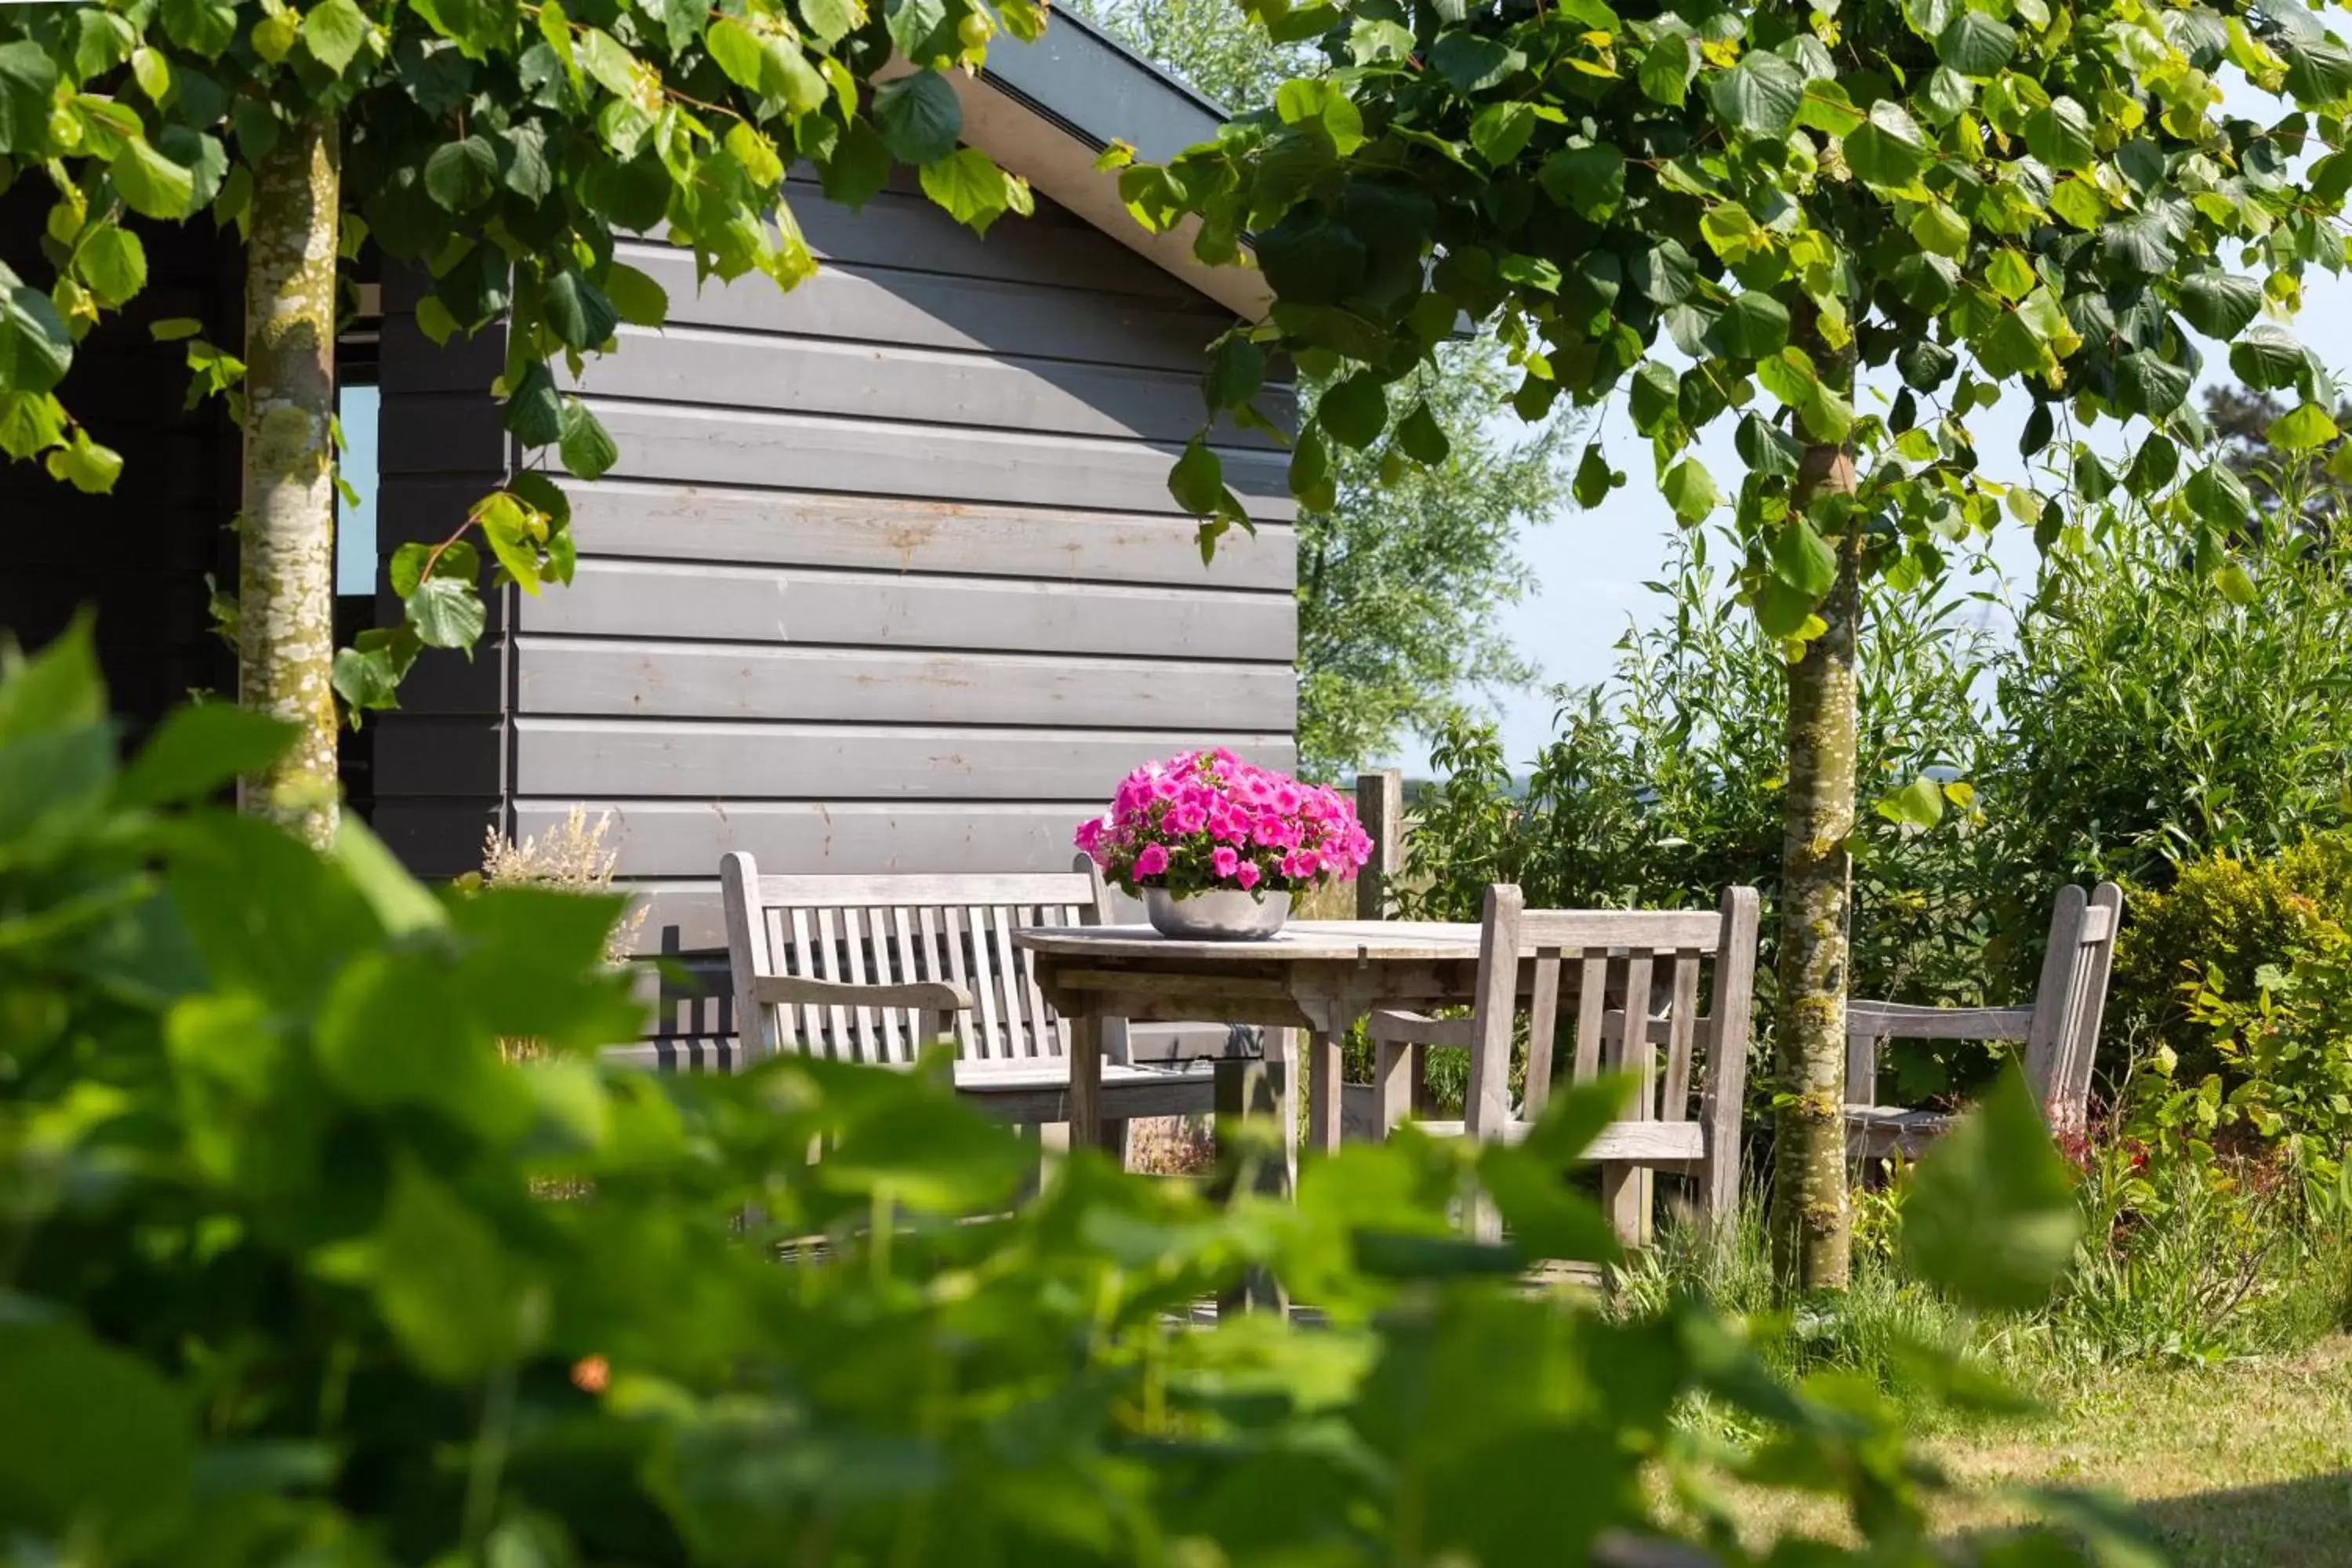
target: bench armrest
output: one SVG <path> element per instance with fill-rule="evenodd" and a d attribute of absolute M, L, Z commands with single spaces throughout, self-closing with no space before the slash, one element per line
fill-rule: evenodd
<path fill-rule="evenodd" d="M 976 1005 L 970 993 L 956 985 L 936 982 L 862 984 L 794 976 L 758 977 L 752 981 L 752 997 L 757 1003 L 772 1005 L 818 1005 L 867 1008 L 907 1008 L 939 1013 L 969 1012 Z"/>

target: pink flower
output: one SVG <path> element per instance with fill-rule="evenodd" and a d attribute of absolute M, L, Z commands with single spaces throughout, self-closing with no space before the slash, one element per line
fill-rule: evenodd
<path fill-rule="evenodd" d="M 1272 803 L 1276 810 L 1287 816 L 1298 813 L 1301 804 L 1301 793 L 1297 784 L 1289 781 L 1285 781 L 1273 787 Z"/>
<path fill-rule="evenodd" d="M 1221 879 L 1235 878 L 1240 862 L 1237 851 L 1228 846 L 1219 846 L 1212 853 L 1212 867 L 1214 876 Z"/>
<path fill-rule="evenodd" d="M 1075 837 L 1075 846 L 1082 850 L 1091 853 L 1096 849 L 1109 824 L 1103 818 L 1090 818 L 1079 825 Z"/>
<path fill-rule="evenodd" d="M 1139 878 L 1160 876 L 1167 871 L 1170 862 L 1169 851 L 1160 844 L 1150 844 L 1144 847 L 1138 854 L 1135 864 L 1135 875 Z"/>
<path fill-rule="evenodd" d="M 1288 826 L 1280 816 L 1271 811 L 1260 811 L 1252 824 L 1251 836 L 1253 842 L 1262 847 L 1273 847 L 1285 845 Z"/>
<path fill-rule="evenodd" d="M 1317 877 L 1323 868 L 1321 858 L 1312 849 L 1296 849 L 1285 856 L 1281 867 L 1284 875 L 1298 881 L 1307 881 Z"/>
<path fill-rule="evenodd" d="M 1164 825 L 1167 830 L 1177 835 L 1192 835 L 1202 831 L 1208 824 L 1208 812 L 1201 805 L 1191 802 L 1183 802 L 1171 808 L 1164 818 Z"/>
<path fill-rule="evenodd" d="M 1234 879 L 1243 890 L 1254 889 L 1262 878 L 1260 868 L 1255 861 L 1244 861 L 1240 864 L 1234 874 Z"/>

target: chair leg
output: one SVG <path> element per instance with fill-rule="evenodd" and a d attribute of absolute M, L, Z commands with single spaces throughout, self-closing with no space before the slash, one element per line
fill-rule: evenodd
<path fill-rule="evenodd" d="M 1412 1069 L 1419 1055 L 1420 1047 L 1386 1041 L 1375 1045 L 1374 1083 L 1377 1136 L 1383 1141 L 1413 1111 L 1413 1085 Z"/>
<path fill-rule="evenodd" d="M 1604 1163 L 1601 1184 L 1601 1205 L 1622 1243 L 1629 1247 L 1645 1247 L 1651 1240 L 1654 1186 L 1653 1173 L 1648 1168 L 1612 1162 Z"/>
<path fill-rule="evenodd" d="M 1131 1161 L 1131 1122 L 1129 1119 L 1105 1117 L 1100 1123 L 1099 1148 L 1113 1156 L 1122 1170 L 1129 1168 Z"/>

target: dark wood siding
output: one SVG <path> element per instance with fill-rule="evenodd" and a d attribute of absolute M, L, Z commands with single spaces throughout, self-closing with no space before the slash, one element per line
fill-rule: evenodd
<path fill-rule="evenodd" d="M 206 575 L 233 593 L 236 556 L 231 523 L 238 509 L 238 437 L 221 399 L 188 410 L 184 343 L 153 342 L 149 324 L 172 316 L 200 320 L 210 341 L 234 346 L 242 333 L 236 246 L 202 225 L 141 226 L 151 269 L 146 289 L 80 343 L 60 396 L 97 439 L 124 456 L 125 467 L 111 494 L 88 497 L 49 476 L 39 463 L 0 459 L 0 629 L 31 649 L 62 632 L 80 606 L 95 610 L 99 653 L 115 706 L 135 733 L 194 691 L 234 692 L 234 653 L 213 630 Z M 48 202 L 46 183 L 36 179 L 0 196 L 0 255 L 29 285 L 46 289 L 55 272 L 37 247 Z"/>
<path fill-rule="evenodd" d="M 1255 432 L 1220 436 L 1229 479 L 1259 521 L 1257 535 L 1230 534 L 1210 567 L 1164 488 L 1169 467 L 1199 422 L 1202 350 L 1231 318 L 1125 247 L 1052 205 L 975 237 L 908 190 L 887 192 L 856 217 L 795 186 L 796 212 L 825 269 L 790 294 L 760 279 L 696 288 L 690 257 L 654 241 L 625 241 L 620 253 L 669 290 L 672 320 L 661 331 L 629 329 L 572 383 L 616 437 L 622 459 L 602 483 L 571 486 L 580 560 L 574 584 L 495 605 L 492 642 L 470 668 L 445 656 L 419 671 L 378 742 L 378 826 L 422 869 L 464 869 L 485 822 L 504 814 L 518 836 L 545 833 L 576 804 L 614 816 L 623 880 L 652 902 L 643 943 L 707 974 L 722 940 L 715 877 L 722 852 L 747 849 L 776 871 L 1014 870 L 1066 868 L 1072 828 L 1136 763 L 1184 747 L 1223 742 L 1276 766 L 1291 763 L 1296 715 L 1293 516 L 1279 448 Z M 496 369 L 424 351 L 387 289 L 383 419 L 385 547 L 446 528 L 495 476 L 506 446 L 478 389 Z M 733 1027 L 721 1005 L 670 994 L 654 1058 L 672 1064 L 723 1059 Z"/>

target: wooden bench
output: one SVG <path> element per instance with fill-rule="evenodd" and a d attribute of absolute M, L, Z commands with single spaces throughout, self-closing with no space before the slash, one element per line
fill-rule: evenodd
<path fill-rule="evenodd" d="M 1855 999 L 1847 1004 L 1846 1121 L 1850 1152 L 1856 1158 L 1914 1157 L 1952 1123 L 1950 1113 L 1879 1105 L 1875 1089 L 1882 1046 L 1889 1039 L 2024 1042 L 2026 1076 L 2053 1131 L 2080 1131 L 2087 1118 L 2089 1087 L 2124 899 L 2120 888 L 2109 881 L 2087 894 L 2079 885 L 2063 887 L 2057 897 L 2035 1001 L 2031 1006 L 1946 1008 Z"/>
<path fill-rule="evenodd" d="M 1011 933 L 1029 925 L 1096 925 L 1108 921 L 1108 893 L 1091 862 L 1081 855 L 1071 872 L 1042 874 L 762 876 L 751 855 L 731 852 L 721 860 L 721 879 L 735 1008 L 748 1061 L 789 1050 L 892 1068 L 910 1065 L 925 1044 L 952 1037 L 957 1047 L 955 1086 L 1002 1120 L 1031 1125 L 1067 1121 L 1069 1026 L 1047 1006 Z M 1213 1063 L 1149 1065 L 1131 1062 L 1123 1023 L 1104 1026 L 1103 1145 L 1124 1155 L 1129 1119 L 1211 1111 L 1214 1097 Z"/>
<path fill-rule="evenodd" d="M 1526 910 L 1520 889 L 1505 883 L 1487 889 L 1474 1012 L 1470 1018 L 1439 1019 L 1404 1012 L 1375 1012 L 1369 1021 L 1382 1125 L 1391 1129 L 1409 1113 L 1411 1061 L 1415 1047 L 1465 1046 L 1472 1055 L 1464 1121 L 1418 1122 L 1424 1131 L 1496 1141 L 1522 1137 L 1547 1103 L 1556 1072 L 1555 1044 L 1563 991 L 1574 1000 L 1575 1035 L 1567 1077 L 1575 1083 L 1622 1067 L 1635 1071 L 1641 1086 L 1629 1114 L 1603 1131 L 1584 1156 L 1602 1164 L 1603 1201 L 1621 1237 L 1634 1244 L 1647 1238 L 1649 1172 L 1676 1172 L 1696 1177 L 1699 1209 L 1709 1222 L 1728 1220 L 1738 1204 L 1742 1107 L 1758 940 L 1759 899 L 1753 888 L 1729 888 L 1716 911 Z M 1515 1026 L 1524 995 L 1529 1047 L 1523 1102 L 1514 1109 L 1507 1090 Z M 1702 970 L 1714 963 L 1711 1012 L 1699 1013 Z M 1627 998 L 1638 998 L 1642 1027 L 1629 1029 Z M 1493 1216 L 1480 1215 L 1476 1228 L 1492 1235 Z"/>

